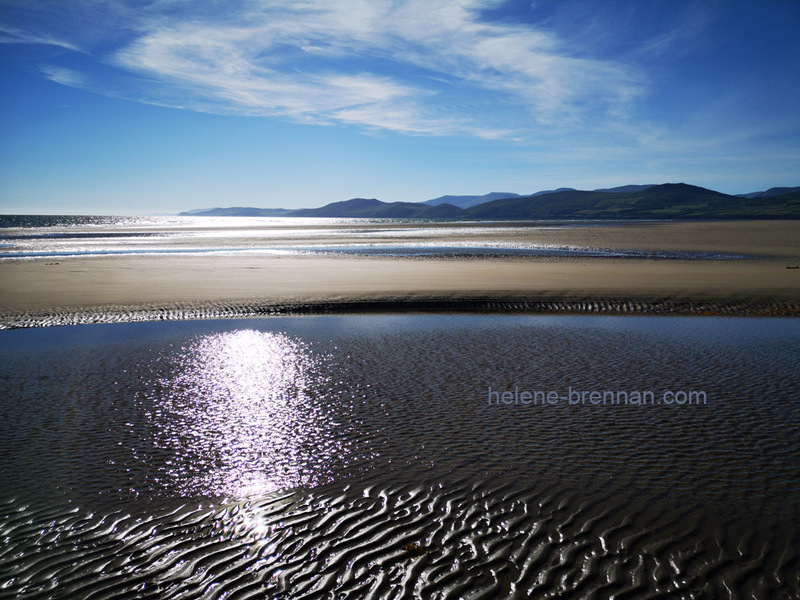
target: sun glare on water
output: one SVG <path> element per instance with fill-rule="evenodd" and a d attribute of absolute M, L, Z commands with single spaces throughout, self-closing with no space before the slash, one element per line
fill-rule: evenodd
<path fill-rule="evenodd" d="M 181 364 L 175 376 L 161 381 L 161 403 L 166 413 L 171 415 L 156 433 L 157 443 L 166 450 L 174 452 L 169 475 L 174 478 L 171 484 L 186 494 L 205 494 L 243 498 L 279 490 L 318 483 L 326 474 L 319 464 L 333 448 L 326 442 L 319 441 L 326 433 L 325 417 L 315 399 L 323 378 L 314 367 L 316 358 L 305 345 L 283 334 L 250 330 L 239 330 L 199 337 L 182 350 L 178 359 Z"/>

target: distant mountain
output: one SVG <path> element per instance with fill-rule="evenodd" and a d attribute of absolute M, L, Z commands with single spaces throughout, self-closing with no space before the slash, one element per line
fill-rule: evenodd
<path fill-rule="evenodd" d="M 506 200 L 500 200 L 477 206 L 465 211 L 464 218 L 483 219 L 720 219 L 749 218 L 800 218 L 800 193 L 765 198 L 747 199 L 681 183 L 654 185 L 640 191 L 626 192 L 572 191 Z"/>
<path fill-rule="evenodd" d="M 532 197 L 556 193 L 570 191 L 577 191 L 573 188 L 560 188 L 553 190 L 546 190 L 535 192 L 528 197 Z"/>
<path fill-rule="evenodd" d="M 192 210 L 180 212 L 177 216 L 201 216 L 205 215 L 208 211 L 215 210 L 220 210 L 218 209 L 192 209 Z"/>
<path fill-rule="evenodd" d="M 500 199 L 517 198 L 523 197 L 522 195 L 514 193 L 500 192 L 493 192 L 480 196 L 456 196 L 448 195 L 429 200 L 422 202 L 425 204 L 434 206 L 446 203 L 462 208 L 470 208 L 473 206 Z M 600 192 L 629 192 L 642 191 L 654 185 L 653 183 L 648 185 L 628 185 L 612 188 L 592 190 Z M 564 187 L 551 190 L 544 190 L 533 193 L 525 197 L 531 197 L 567 191 L 577 191 L 575 188 Z"/>
<path fill-rule="evenodd" d="M 517 198 L 521 195 L 513 193 L 494 192 L 480 196 L 454 196 L 448 195 L 422 202 L 424 204 L 432 206 L 436 206 L 444 204 L 449 204 L 461 208 L 469 208 L 473 206 L 498 199 L 513 198 Z"/>
<path fill-rule="evenodd" d="M 376 199 L 355 198 L 350 200 L 331 203 L 319 208 L 311 209 L 303 209 L 295 210 L 291 216 L 304 217 L 338 217 L 344 215 L 351 217 L 369 216 L 386 204 Z"/>
<path fill-rule="evenodd" d="M 231 207 L 227 208 L 196 209 L 182 212 L 177 216 L 249 216 L 272 217 L 279 217 L 286 216 L 293 211 L 289 209 L 264 209 L 248 207 Z"/>
<path fill-rule="evenodd" d="M 800 187 L 774 187 L 765 191 L 755 192 L 744 194 L 739 194 L 736 196 L 747 198 L 757 198 L 778 196 L 792 193 L 800 191 Z"/>
<path fill-rule="evenodd" d="M 614 219 L 683 220 L 702 219 L 800 219 L 800 188 L 772 188 L 794 190 L 783 194 L 758 193 L 763 195 L 752 197 L 730 195 L 682 183 L 669 183 L 659 185 L 625 186 L 603 190 L 583 191 L 568 188 L 552 191 L 538 192 L 529 196 L 498 194 L 504 197 L 462 208 L 446 201 L 438 204 L 402 202 L 385 203 L 379 200 L 358 198 L 329 204 L 319 208 L 298 210 L 243 208 L 219 208 L 202 211 L 187 211 L 181 215 L 238 216 L 330 217 L 341 218 L 419 218 L 476 220 L 571 219 L 587 220 Z M 467 197 L 442 197 L 454 199 Z"/>
<path fill-rule="evenodd" d="M 428 205 L 435 206 L 443 204 L 450 204 L 457 207 L 465 209 L 489 202 L 502 199 L 519 198 L 524 196 L 515 193 L 501 192 L 493 192 L 480 196 L 456 196 L 448 195 L 425 201 L 421 203 Z M 543 195 L 559 192 L 568 191 L 575 191 L 574 188 L 559 188 L 554 190 L 545 190 L 536 192 L 527 197 Z"/>
<path fill-rule="evenodd" d="M 646 185 L 628 185 L 611 188 L 600 189 L 592 190 L 598 192 L 606 192 L 615 193 L 620 192 L 624 193 L 629 192 L 636 192 L 643 191 L 651 187 L 654 187 L 654 184 L 650 184 Z"/>
<path fill-rule="evenodd" d="M 455 218 L 462 214 L 462 209 L 449 204 L 430 206 L 423 203 L 397 202 L 385 203 L 375 199 L 356 199 L 332 203 L 317 209 L 303 209 L 294 211 L 288 216 L 299 217 L 333 217 L 366 218 Z"/>

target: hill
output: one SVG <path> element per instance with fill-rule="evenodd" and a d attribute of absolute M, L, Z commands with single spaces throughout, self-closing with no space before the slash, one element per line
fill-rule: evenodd
<path fill-rule="evenodd" d="M 304 209 L 293 211 L 287 216 L 300 217 L 394 218 L 456 218 L 461 215 L 462 209 L 449 204 L 443 204 L 436 206 L 431 206 L 421 203 L 399 202 L 385 203 L 375 199 L 364 199 L 358 198 L 345 201 L 335 202 L 317 209 Z"/>
<path fill-rule="evenodd" d="M 298 210 L 243 208 L 221 208 L 180 213 L 184 215 L 315 217 L 340 218 L 418 218 L 484 220 L 565 219 L 577 220 L 626 219 L 669 220 L 726 219 L 800 219 L 800 188 L 788 188 L 790 193 L 734 196 L 683 183 L 670 183 L 661 185 L 625 186 L 605 190 L 583 191 L 566 188 L 523 196 L 504 197 L 463 208 L 444 202 L 433 205 L 429 201 L 424 203 L 398 202 L 386 203 L 379 200 L 358 198 L 332 203 L 319 208 Z"/>
<path fill-rule="evenodd" d="M 469 208 L 476 205 L 499 199 L 512 198 L 517 198 L 521 197 L 519 194 L 498 192 L 494 192 L 480 196 L 454 196 L 448 195 L 426 201 L 421 204 L 436 206 L 444 204 L 448 204 L 460 208 Z"/>
<path fill-rule="evenodd" d="M 611 188 L 600 189 L 592 190 L 599 192 L 635 192 L 642 191 L 651 187 L 654 187 L 654 184 L 649 184 L 647 185 L 628 185 Z"/>
<path fill-rule="evenodd" d="M 490 202 L 467 210 L 464 217 L 478 219 L 681 219 L 800 218 L 800 193 L 758 198 L 743 198 L 681 183 L 650 186 L 640 191 L 622 192 L 574 191 Z"/>
<path fill-rule="evenodd" d="M 770 197 L 775 196 L 784 195 L 800 191 L 800 187 L 774 187 L 765 191 L 755 192 L 744 194 L 738 194 L 737 196 L 748 198 Z"/>
<path fill-rule="evenodd" d="M 227 208 L 196 209 L 179 213 L 179 216 L 249 216 L 272 217 L 279 217 L 286 216 L 293 211 L 289 209 L 264 209 L 248 207 L 231 207 Z"/>

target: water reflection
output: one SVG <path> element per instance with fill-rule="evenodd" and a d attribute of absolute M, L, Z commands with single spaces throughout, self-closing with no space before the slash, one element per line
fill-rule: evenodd
<path fill-rule="evenodd" d="M 179 353 L 168 375 L 160 380 L 157 392 L 162 398 L 152 406 L 162 408 L 168 418 L 155 407 L 150 420 L 157 446 L 173 455 L 165 469 L 182 495 L 223 495 L 241 498 L 299 486 L 316 485 L 326 480 L 325 458 L 336 450 L 334 441 L 324 439 L 329 429 L 324 411 L 318 400 L 326 378 L 317 367 L 323 358 L 312 354 L 306 344 L 280 333 L 240 330 L 199 337 Z"/>

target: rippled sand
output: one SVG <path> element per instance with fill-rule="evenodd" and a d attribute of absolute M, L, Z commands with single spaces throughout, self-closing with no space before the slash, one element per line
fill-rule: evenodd
<path fill-rule="evenodd" d="M 124 320 L 193 318 L 339 310 L 510 310 L 630 313 L 798 314 L 800 310 L 800 270 L 791 270 L 779 261 L 732 261 L 716 262 L 582 260 L 420 260 L 377 258 L 311 257 L 291 258 L 183 257 L 120 257 L 65 259 L 54 265 L 43 261 L 0 263 L 0 276 L 5 286 L 0 297 L 0 326 L 10 327 Z"/>
<path fill-rule="evenodd" d="M 800 504 L 798 410 L 800 339 L 797 321 L 722 318 L 461 316 L 302 317 L 209 322 L 145 323 L 4 331 L 0 336 L 0 452 L 0 577 L 7 595 L 27 597 L 161 598 L 165 597 L 386 598 L 672 597 L 791 598 L 800 594 Z M 691 389 L 706 391 L 706 402 L 686 405 L 490 404 L 489 390 Z"/>
<path fill-rule="evenodd" d="M 724 514 L 702 517 L 689 507 L 681 509 L 619 497 L 584 497 L 579 490 L 554 487 L 536 492 L 474 485 L 453 488 L 406 486 L 293 493 L 246 503 L 183 507 L 136 518 L 124 513 L 97 515 L 79 511 L 25 510 L 3 523 L 6 542 L 0 561 L 22 548 L 35 548 L 28 563 L 12 570 L 8 591 L 36 597 L 154 598 L 262 597 L 280 598 L 410 598 L 653 597 L 793 598 L 797 592 L 796 531 L 773 522 L 755 530 Z"/>

